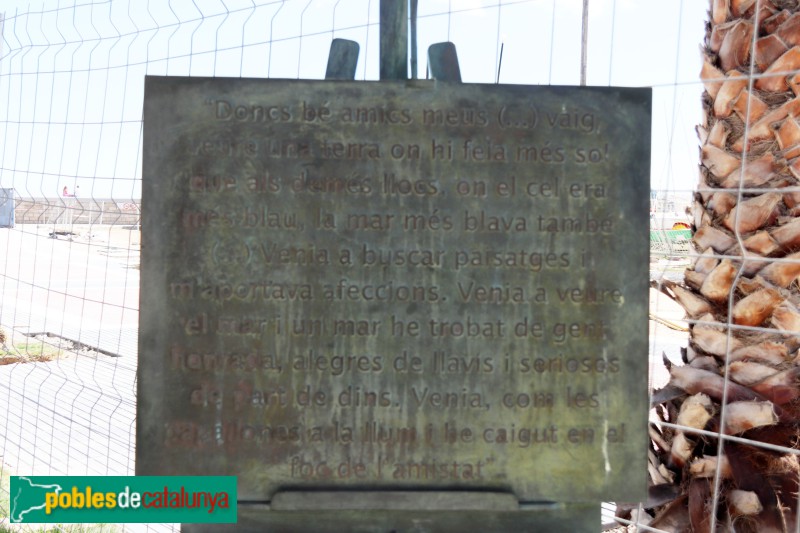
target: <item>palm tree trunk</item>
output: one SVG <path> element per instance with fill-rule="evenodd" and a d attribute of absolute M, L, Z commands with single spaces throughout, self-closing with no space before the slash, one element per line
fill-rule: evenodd
<path fill-rule="evenodd" d="M 652 398 L 658 418 L 651 426 L 650 466 L 652 527 L 677 531 L 796 531 L 798 505 L 798 457 L 790 451 L 798 446 L 800 417 L 800 309 L 800 187 L 800 47 L 800 0 L 712 0 L 702 66 L 704 122 L 698 129 L 700 141 L 700 181 L 693 208 L 693 241 L 697 254 L 681 285 L 665 282 L 658 286 L 683 306 L 691 325 L 688 347 L 683 352 L 684 365 L 670 365 L 671 382 Z M 695 430 L 735 436 L 748 441 L 724 440 Z"/>

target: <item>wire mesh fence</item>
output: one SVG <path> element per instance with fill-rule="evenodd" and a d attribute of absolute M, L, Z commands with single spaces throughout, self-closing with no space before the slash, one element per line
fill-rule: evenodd
<path fill-rule="evenodd" d="M 378 79 L 379 0 L 114 0 L 78 0 L 4 7 L 0 29 L 0 251 L 0 326 L 5 335 L 0 367 L 0 517 L 7 516 L 9 474 L 129 475 L 133 473 L 135 429 L 141 186 L 142 108 L 145 75 L 162 75 L 322 79 L 332 38 L 347 38 L 361 44 L 356 79 Z M 651 24 L 651 3 L 614 0 L 590 1 L 586 71 L 588 84 L 654 87 L 650 280 L 682 282 L 684 269 L 697 259 L 689 231 L 676 225 L 693 223 L 687 214 L 697 178 L 698 148 L 694 128 L 700 121 L 701 61 L 697 49 L 704 36 L 707 4 L 674 0 L 660 3 L 660 22 Z M 452 41 L 457 47 L 463 82 L 577 85 L 581 76 L 582 0 L 421 0 L 417 17 L 419 69 L 409 76 L 427 77 L 426 49 L 435 42 Z M 661 361 L 662 353 L 679 365 L 688 330 L 682 311 L 661 294 L 652 291 L 650 332 L 651 388 L 663 387 L 670 376 Z M 645 515 L 639 513 L 631 522 L 648 531 Z M 612 522 L 609 506 L 603 519 Z"/>

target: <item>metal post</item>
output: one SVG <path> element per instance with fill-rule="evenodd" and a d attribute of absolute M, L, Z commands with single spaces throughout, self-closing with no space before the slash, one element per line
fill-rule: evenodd
<path fill-rule="evenodd" d="M 408 0 L 380 0 L 380 80 L 408 80 Z"/>
<path fill-rule="evenodd" d="M 411 79 L 417 79 L 418 75 L 418 61 L 417 38 L 417 22 L 418 0 L 410 0 L 410 15 L 411 63 Z"/>
<path fill-rule="evenodd" d="M 581 49 L 581 67 L 580 86 L 586 86 L 587 57 L 588 53 L 588 8 L 589 0 L 583 0 L 582 26 Z"/>

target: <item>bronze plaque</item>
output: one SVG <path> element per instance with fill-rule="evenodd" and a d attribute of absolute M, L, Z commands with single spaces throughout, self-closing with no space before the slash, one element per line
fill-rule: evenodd
<path fill-rule="evenodd" d="M 265 501 L 282 489 L 448 489 L 510 491 L 521 501 L 639 500 L 645 495 L 647 389 L 648 207 L 649 203 L 650 89 L 451 84 L 438 82 L 355 82 L 147 77 L 144 109 L 143 232 L 136 474 L 237 474 L 240 500 Z"/>

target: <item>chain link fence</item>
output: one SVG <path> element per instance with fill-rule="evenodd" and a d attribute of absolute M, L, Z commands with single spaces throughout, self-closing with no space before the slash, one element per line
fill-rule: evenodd
<path fill-rule="evenodd" d="M 134 473 L 140 226 L 142 104 L 145 75 L 203 76 L 318 79 L 324 76 L 330 42 L 335 38 L 353 39 L 361 46 L 356 79 L 378 79 L 379 0 L 75 0 L 49 1 L 33 6 L 5 4 L 0 26 L 0 251 L 0 328 L 4 335 L 0 360 L 0 530 L 8 513 L 8 479 L 10 475 L 130 475 Z M 656 25 L 641 23 L 652 17 L 649 3 L 618 0 L 594 0 L 590 3 L 586 71 L 589 85 L 654 86 L 652 239 L 651 279 L 679 278 L 690 253 L 685 231 L 672 231 L 672 220 L 688 207 L 696 174 L 697 151 L 693 128 L 699 120 L 700 96 L 698 45 L 702 40 L 706 7 L 702 2 L 662 1 L 663 20 Z M 579 84 L 581 72 L 582 0 L 420 0 L 417 21 L 419 69 L 410 76 L 427 77 L 425 51 L 433 42 L 455 42 L 464 83 Z M 661 351 L 677 355 L 686 337 L 678 313 L 654 293 L 651 328 L 652 383 L 662 382 Z"/>

